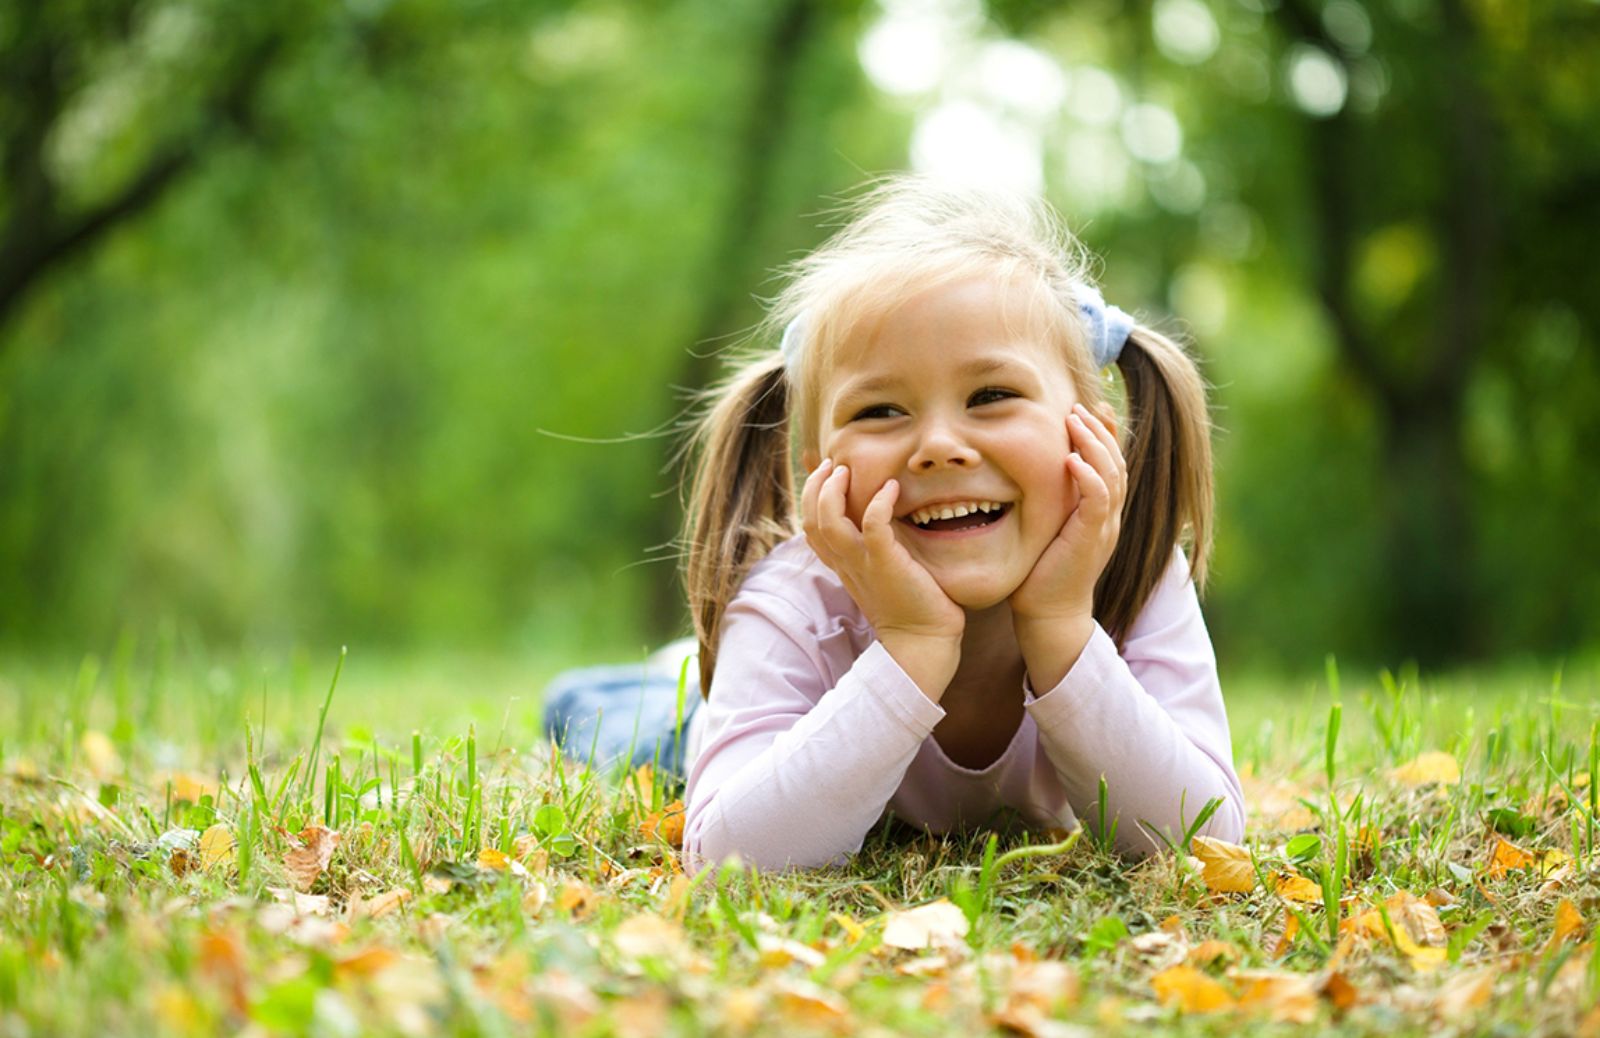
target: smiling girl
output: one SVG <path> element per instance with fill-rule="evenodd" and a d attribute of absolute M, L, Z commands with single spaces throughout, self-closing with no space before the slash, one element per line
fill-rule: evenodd
<path fill-rule="evenodd" d="M 1119 847 L 1145 854 L 1180 836 L 1210 800 L 1221 801 L 1205 831 L 1231 841 L 1242 836 L 1243 810 L 1213 653 L 1196 597 L 1210 543 L 1210 427 L 1201 377 L 1181 347 L 1106 304 L 1084 276 L 1077 246 L 1043 202 L 905 177 L 884 181 L 864 196 L 853 222 L 796 266 L 757 338 L 770 345 L 724 383 L 700 426 L 686 528 L 686 582 L 697 635 L 701 694 L 688 734 L 685 857 L 691 871 L 731 854 L 768 868 L 845 862 L 886 812 L 935 833 L 994 824 L 1006 809 L 1040 829 L 1094 822 L 1102 777 Z M 1103 398 L 1100 371 L 1115 362 L 1122 374 L 1126 412 L 1120 420 Z M 797 494 L 795 460 L 806 475 Z"/>

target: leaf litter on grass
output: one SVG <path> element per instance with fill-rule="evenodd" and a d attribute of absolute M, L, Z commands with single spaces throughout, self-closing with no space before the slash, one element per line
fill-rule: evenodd
<path fill-rule="evenodd" d="M 1060 838 L 1001 825 L 995 867 L 984 866 L 987 832 L 939 838 L 880 826 L 850 866 L 807 873 L 766 873 L 744 866 L 683 875 L 681 792 L 648 766 L 613 778 L 545 752 L 480 752 L 474 737 L 416 739 L 410 759 L 342 743 L 335 708 L 317 777 L 305 782 L 296 760 L 313 756 L 293 743 L 197 746 L 196 760 L 228 762 L 213 779 L 196 767 L 141 775 L 141 735 L 78 740 L 73 755 L 48 742 L 4 746 L 5 825 L 0 841 L 13 892 L 0 948 L 0 1025 L 58 1032 L 67 990 L 126 991 L 111 975 L 137 975 L 149 997 L 77 999 L 86 1019 L 188 1034 L 240 1029 L 261 1035 L 371 1031 L 421 1035 L 514 1028 L 557 1033 L 960 1031 L 1056 1036 L 1190 1019 L 1217 1030 L 1337 1022 L 1355 1033 L 1490 1032 L 1509 1021 L 1555 1032 L 1594 1028 L 1596 875 L 1589 770 L 1594 751 L 1544 716 L 1504 713 L 1432 751 L 1420 740 L 1421 698 L 1397 745 L 1354 743 L 1347 724 L 1337 784 L 1308 765 L 1324 748 L 1309 739 L 1242 767 L 1251 827 L 1242 845 L 1196 833 L 1185 857 L 1128 863 L 1085 840 L 1066 853 L 1008 853 Z"/>

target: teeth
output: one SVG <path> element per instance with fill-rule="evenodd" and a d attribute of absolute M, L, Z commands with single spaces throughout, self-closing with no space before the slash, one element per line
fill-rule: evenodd
<path fill-rule="evenodd" d="M 913 523 L 921 525 L 936 519 L 945 519 L 961 517 L 979 512 L 988 513 L 1000 511 L 1004 507 L 1002 503 L 991 501 L 974 501 L 925 507 L 912 512 L 909 517 Z"/>

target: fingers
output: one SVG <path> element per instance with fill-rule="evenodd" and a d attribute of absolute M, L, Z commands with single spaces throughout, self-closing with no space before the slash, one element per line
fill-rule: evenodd
<path fill-rule="evenodd" d="M 1068 418 L 1071 439 L 1081 457 L 1089 463 L 1119 500 L 1126 490 L 1127 474 L 1126 463 L 1114 434 L 1098 416 L 1079 403 Z"/>
<path fill-rule="evenodd" d="M 899 482 L 891 478 L 881 487 L 868 504 L 863 514 L 862 533 L 869 551 L 881 552 L 895 543 L 891 526 L 893 519 L 893 511 L 899 495 Z"/>

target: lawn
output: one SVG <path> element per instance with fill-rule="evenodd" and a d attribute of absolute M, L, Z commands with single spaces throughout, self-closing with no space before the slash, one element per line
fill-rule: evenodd
<path fill-rule="evenodd" d="M 603 774 L 562 761 L 539 740 L 537 699 L 549 667 L 485 659 L 367 660 L 332 652 L 283 658 L 212 658 L 193 648 L 123 646 L 108 656 L 64 664 L 0 655 L 0 876 L 0 1034 L 585 1034 L 954 1033 L 1283 1032 L 1306 1025 L 1349 1034 L 1600 1033 L 1600 957 L 1592 953 L 1600 896 L 1595 824 L 1600 778 L 1600 664 L 1516 668 L 1441 676 L 1328 671 L 1319 681 L 1229 681 L 1235 748 L 1252 816 L 1244 848 L 1204 840 L 1142 864 L 1116 859 L 1091 834 L 982 832 L 946 839 L 881 825 L 848 869 L 773 875 L 733 864 L 685 878 L 674 856 L 679 791 L 649 771 Z"/>

